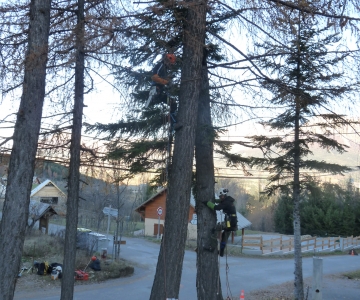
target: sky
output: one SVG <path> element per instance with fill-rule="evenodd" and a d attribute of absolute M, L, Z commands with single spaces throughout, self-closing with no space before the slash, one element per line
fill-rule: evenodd
<path fill-rule="evenodd" d="M 122 112 L 123 112 L 120 107 L 124 103 L 123 101 L 124 97 L 114 90 L 111 86 L 106 83 L 100 83 L 100 79 L 94 75 L 95 83 L 95 90 L 89 94 L 85 95 L 84 122 L 92 124 L 97 122 L 104 123 L 115 122 L 119 119 Z M 268 133 L 261 126 L 255 125 L 253 121 L 249 121 L 244 123 L 229 127 L 228 130 L 221 138 L 225 140 L 238 140 L 249 134 L 261 134 Z M 0 121 L 11 114 L 15 114 L 19 105 L 20 94 L 13 97 L 6 97 L 0 100 Z M 0 124 L 0 144 L 1 142 L 1 138 L 11 137 L 12 131 L 9 127 L 9 123 Z M 252 104 L 245 102 L 250 100 L 245 95 L 239 94 L 234 96 L 239 102 L 244 101 L 244 104 Z M 44 106 L 45 115 L 50 113 L 52 108 L 51 104 L 47 99 Z M 248 149 L 244 149 L 236 147 L 237 151 L 247 155 L 254 154 Z M 261 113 L 267 117 L 271 117 L 272 112 L 266 110 Z M 355 143 L 352 144 L 355 153 L 359 151 L 359 146 Z M 245 51 L 245 43 L 239 40 L 240 43 L 239 48 Z M 13 121 L 15 120 L 14 115 L 6 120 Z M 357 108 L 352 111 L 357 116 Z M 357 143 L 360 142 L 355 135 L 354 137 Z M 353 165 L 359 164 L 357 158 Z M 344 139 L 344 142 L 350 144 L 352 143 Z M 216 163 L 220 165 L 220 160 Z M 347 135 L 350 139 L 354 138 Z M 233 170 L 229 173 L 234 174 Z M 46 120 L 46 122 L 50 122 L 50 120 Z"/>

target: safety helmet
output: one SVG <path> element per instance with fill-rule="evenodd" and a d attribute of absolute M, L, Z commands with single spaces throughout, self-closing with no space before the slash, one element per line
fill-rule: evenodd
<path fill-rule="evenodd" d="M 225 195 L 226 196 L 228 192 L 228 189 L 224 188 L 220 188 L 218 191 L 218 193 L 219 197 L 223 195 Z"/>
<path fill-rule="evenodd" d="M 175 64 L 176 60 L 176 56 L 173 54 L 166 54 L 165 56 L 167 59 L 171 64 Z"/>

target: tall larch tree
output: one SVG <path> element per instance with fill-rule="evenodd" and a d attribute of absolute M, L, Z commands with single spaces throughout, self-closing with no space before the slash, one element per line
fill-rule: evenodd
<path fill-rule="evenodd" d="M 179 298 L 179 293 L 185 247 L 185 243 L 187 235 L 188 218 L 192 177 L 192 171 L 194 152 L 196 127 L 197 123 L 198 101 L 201 88 L 201 77 L 203 54 L 205 39 L 207 1 L 200 0 L 183 2 L 184 10 L 183 41 L 183 49 L 180 90 L 179 93 L 179 107 L 178 120 L 183 126 L 175 135 L 175 141 L 173 158 L 166 202 L 166 216 L 163 236 L 153 285 L 150 298 L 151 300 L 166 298 Z"/>
<path fill-rule="evenodd" d="M 82 122 L 84 102 L 84 83 L 85 61 L 85 17 L 84 13 L 85 5 L 85 0 L 77 0 L 77 24 L 75 30 L 75 76 L 74 99 L 73 115 L 71 135 L 70 158 L 68 185 L 68 192 L 65 236 L 63 272 L 64 274 L 61 285 L 61 300 L 73 299 L 74 287 L 74 273 L 76 257 L 76 244 L 78 217 L 79 195 L 80 173 L 80 154 L 81 142 Z"/>
<path fill-rule="evenodd" d="M 19 272 L 29 212 L 30 195 L 32 187 L 36 153 L 40 128 L 43 104 L 45 95 L 45 85 L 49 30 L 50 26 L 50 0 L 32 0 L 30 4 L 28 38 L 28 46 L 24 63 L 24 78 L 22 86 L 23 90 L 13 136 L 13 145 L 10 159 L 6 192 L 0 231 L 0 244 L 2 272 L 0 272 L 0 294 L 2 299 L 7 300 L 13 299 L 17 277 Z"/>
<path fill-rule="evenodd" d="M 194 191 L 196 202 L 197 224 L 197 275 L 196 279 L 197 295 L 197 299 L 210 300 L 212 299 L 217 300 L 223 299 L 220 279 L 218 259 L 218 242 L 212 238 L 212 229 L 214 229 L 216 224 L 216 214 L 201 202 L 213 199 L 215 182 L 214 171 L 214 158 L 213 160 L 215 132 L 211 120 L 211 114 L 208 71 L 207 64 L 207 57 L 214 49 L 209 48 L 204 48 L 204 53 L 201 76 L 202 82 L 200 97 L 199 96 L 198 118 L 195 147 L 195 161 L 196 167 L 195 186 Z"/>

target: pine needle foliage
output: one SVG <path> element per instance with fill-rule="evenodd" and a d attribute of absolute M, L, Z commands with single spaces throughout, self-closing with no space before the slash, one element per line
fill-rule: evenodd
<path fill-rule="evenodd" d="M 320 182 L 309 178 L 301 195 L 301 228 L 302 234 L 306 234 L 314 236 L 324 237 L 331 236 L 358 236 L 360 232 L 357 221 L 360 215 L 359 192 L 355 189 L 353 181 L 350 177 L 345 186 L 328 182 Z M 278 199 L 274 216 L 275 226 L 275 230 L 280 233 L 287 234 L 292 234 L 293 230 L 293 217 L 292 219 L 293 203 L 291 195 L 288 193 L 287 195 L 283 194 Z"/>
<path fill-rule="evenodd" d="M 315 145 L 328 151 L 335 151 L 340 154 L 346 152 L 347 146 L 333 138 L 333 131 L 347 125 L 351 125 L 352 121 L 343 116 L 333 112 L 329 109 L 331 101 L 341 101 L 354 90 L 353 82 L 342 69 L 343 64 L 350 58 L 352 52 L 343 52 L 338 49 L 341 39 L 340 34 L 330 33 L 328 27 L 318 29 L 319 25 L 313 20 L 300 15 L 296 25 L 294 20 L 288 22 L 293 26 L 283 28 L 285 34 L 293 37 L 285 50 L 271 41 L 257 46 L 267 53 L 283 53 L 272 57 L 261 57 L 259 64 L 263 70 L 268 70 L 269 77 L 261 82 L 262 86 L 272 94 L 270 101 L 271 105 L 287 106 L 285 110 L 276 116 L 261 123 L 272 132 L 282 131 L 284 136 L 270 137 L 264 135 L 251 137 L 254 146 L 262 150 L 265 158 L 253 158 L 253 165 L 259 165 L 271 173 L 270 184 L 267 189 L 268 194 L 274 193 L 279 187 L 283 188 L 286 181 L 289 186 L 293 186 L 294 182 L 290 180 L 296 168 L 302 171 L 300 178 L 306 179 L 306 171 L 315 170 L 335 174 L 343 174 L 350 168 L 333 163 L 306 158 L 314 154 L 312 150 Z M 293 31 L 297 24 L 297 29 L 295 35 Z"/>
<path fill-rule="evenodd" d="M 120 85 L 127 89 L 129 97 L 127 108 L 128 112 L 122 119 L 117 122 L 106 124 L 86 124 L 87 132 L 96 132 L 108 140 L 108 158 L 123 160 L 129 168 L 129 175 L 133 176 L 136 172 L 152 172 L 158 174 L 154 183 L 158 185 L 166 185 L 164 171 L 167 167 L 168 160 L 174 141 L 173 132 L 169 134 L 169 106 L 163 103 L 153 103 L 145 109 L 145 104 L 148 98 L 151 85 L 151 69 L 163 53 L 175 53 L 177 60 L 175 66 L 171 69 L 172 87 L 166 89 L 168 96 L 177 101 L 179 92 L 180 76 L 179 71 L 183 63 L 182 58 L 182 48 L 183 24 L 186 11 L 180 3 L 176 5 L 171 1 L 156 1 L 141 12 L 129 17 L 128 25 L 124 30 L 126 39 L 128 43 L 118 51 L 117 55 L 130 64 L 128 67 L 115 68 L 116 78 Z M 220 33 L 225 30 L 225 24 L 237 15 L 232 12 L 223 11 L 221 5 L 213 4 L 214 12 L 207 23 L 207 28 L 213 32 Z M 224 59 L 222 49 L 208 38 L 204 49 L 207 59 L 214 64 Z M 213 139 L 216 130 L 212 129 L 209 138 Z M 226 152 L 230 149 L 226 147 L 221 150 Z M 215 89 L 212 94 L 218 93 Z"/>
<path fill-rule="evenodd" d="M 258 63 L 264 74 L 268 74 L 260 82 L 262 86 L 272 96 L 269 101 L 273 106 L 286 107 L 278 114 L 262 123 L 268 130 L 283 133 L 283 136 L 274 137 L 260 136 L 251 137 L 255 145 L 262 150 L 264 155 L 263 159 L 254 158 L 254 165 L 257 161 L 266 170 L 270 173 L 268 187 L 264 190 L 269 196 L 279 190 L 284 194 L 284 201 L 291 199 L 292 209 L 292 219 L 294 239 L 294 258 L 295 264 L 294 295 L 295 299 L 304 299 L 304 292 L 301 249 L 301 195 L 306 185 L 309 170 L 325 171 L 335 174 L 343 174 L 351 168 L 322 160 L 307 159 L 313 154 L 312 149 L 316 144 L 325 149 L 342 153 L 346 151 L 347 146 L 338 141 L 331 135 L 345 124 L 351 125 L 351 121 L 330 110 L 331 101 L 340 101 L 349 96 L 355 85 L 355 80 L 342 68 L 351 54 L 351 51 L 340 51 L 340 45 L 341 37 L 337 34 L 331 33 L 329 26 L 322 27 L 316 19 L 301 12 L 297 16 L 289 12 L 279 23 L 278 31 L 283 39 L 282 46 L 273 41 L 267 41 L 263 44 L 258 44 L 258 49 L 272 56 L 262 56 Z M 289 202 L 285 202 L 282 209 L 289 208 Z M 324 217 L 330 221 L 330 210 L 329 215 Z M 321 120 L 320 126 L 316 125 Z"/>

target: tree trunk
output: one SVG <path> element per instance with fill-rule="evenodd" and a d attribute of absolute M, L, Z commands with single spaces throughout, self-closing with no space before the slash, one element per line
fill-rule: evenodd
<path fill-rule="evenodd" d="M 171 170 L 169 178 L 169 183 L 166 204 L 166 214 L 163 239 L 161 244 L 157 267 L 150 298 L 152 300 L 156 300 L 170 298 L 178 299 L 187 231 L 190 202 L 190 198 L 195 139 L 195 133 L 197 121 L 197 115 L 199 94 L 201 85 L 201 71 L 203 52 L 203 43 L 205 35 L 206 7 L 206 1 L 202 0 L 188 1 L 183 4 L 186 9 L 184 20 L 184 32 L 183 41 L 184 45 L 182 61 L 183 61 L 179 99 L 179 105 L 178 122 L 184 126 L 175 134 L 174 151 Z"/>
<path fill-rule="evenodd" d="M 78 0 L 76 39 L 76 52 L 75 75 L 75 90 L 74 97 L 73 120 L 70 151 L 70 160 L 68 184 L 68 193 L 67 206 L 66 225 L 63 270 L 63 275 L 61 287 L 61 300 L 73 299 L 74 287 L 74 276 L 76 253 L 76 241 L 78 217 L 79 188 L 80 174 L 80 151 L 83 109 L 84 103 L 84 63 L 85 59 L 84 50 L 84 0 Z"/>
<path fill-rule="evenodd" d="M 45 94 L 45 84 L 49 29 L 50 25 L 50 7 L 51 1 L 45 0 L 32 0 L 30 4 L 30 17 L 28 35 L 28 48 L 25 60 L 23 91 L 14 131 L 12 152 L 10 158 L 6 193 L 0 230 L 0 263 L 1 267 L 0 278 L 0 295 L 3 300 L 13 299 L 17 276 L 19 272 L 27 223 L 29 215 L 29 205 L 33 179 L 37 147 L 41 121 L 42 111 Z"/>
<path fill-rule="evenodd" d="M 209 82 L 206 55 L 204 55 L 202 71 L 202 89 L 199 99 L 198 118 L 198 122 L 196 134 L 195 155 L 196 161 L 196 194 L 197 230 L 197 276 L 196 280 L 197 294 L 197 299 L 202 300 L 223 300 L 222 295 L 218 264 L 217 240 L 211 240 L 211 230 L 216 226 L 216 213 L 200 202 L 204 201 L 208 201 L 214 198 L 214 170 L 213 153 L 214 131 L 212 126 L 211 115 L 209 89 Z M 209 247 L 215 248 L 214 252 L 208 251 Z"/>
<path fill-rule="evenodd" d="M 299 130 L 299 108 L 296 108 L 297 110 L 295 118 L 295 140 L 294 163 L 294 178 L 293 195 L 294 207 L 293 212 L 294 240 L 294 244 L 295 276 L 295 283 L 294 281 L 295 288 L 294 295 L 296 300 L 304 300 L 303 282 L 302 265 L 301 242 L 301 235 L 300 212 L 300 179 L 299 177 L 300 159 Z"/>
<path fill-rule="evenodd" d="M 293 200 L 294 204 L 293 215 L 294 239 L 294 253 L 295 269 L 294 292 L 295 300 L 303 300 L 304 298 L 302 264 L 301 241 L 300 207 L 300 158 L 301 154 L 300 147 L 300 111 L 301 113 L 300 102 L 301 100 L 299 96 L 295 94 L 295 106 L 294 135 L 294 172 L 293 195 Z M 300 89 L 301 85 L 300 75 L 298 75 L 297 82 L 297 88 Z M 298 59 L 298 74 L 300 74 L 300 56 Z M 299 29 L 299 35 L 300 33 L 300 27 Z M 300 40 L 300 36 L 298 39 Z"/>

